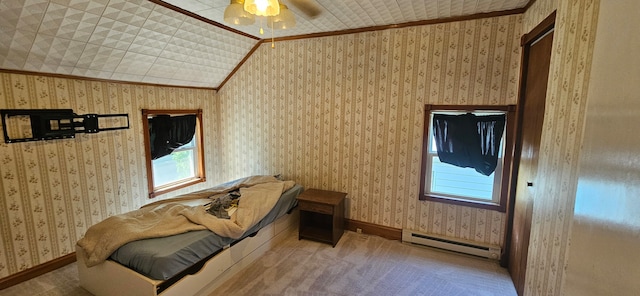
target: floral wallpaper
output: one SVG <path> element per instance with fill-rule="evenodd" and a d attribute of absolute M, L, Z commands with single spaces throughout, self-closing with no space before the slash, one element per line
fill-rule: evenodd
<path fill-rule="evenodd" d="M 522 30 L 522 34 L 526 34 L 532 30 L 554 11 L 557 9 L 558 0 L 530 0 L 534 2 L 527 10 L 524 14 Z"/>
<path fill-rule="evenodd" d="M 214 152 L 218 143 L 215 139 L 218 132 L 216 121 L 217 106 L 214 90 L 148 86 L 4 73 L 0 73 L 0 109 L 72 109 L 78 114 L 97 113 L 101 114 L 128 113 L 131 127 L 127 130 L 101 132 L 97 134 L 78 134 L 75 139 L 71 139 L 5 144 L 3 139 L 0 143 L 0 258 L 0 279 L 73 252 L 76 241 L 82 236 L 88 227 L 110 216 L 136 209 L 152 200 L 148 199 L 141 112 L 142 108 L 166 109 L 189 108 L 201 108 L 204 112 L 206 151 L 207 184 L 211 185 L 220 180 L 215 167 L 218 161 Z M 184 191 L 159 197 L 165 198 Z M 203 184 L 185 190 L 207 186 Z"/>
<path fill-rule="evenodd" d="M 563 291 L 565 274 L 568 258 L 567 253 L 576 194 L 579 159 L 583 135 L 586 101 L 593 47 L 595 39 L 599 0 L 570 1 L 538 0 L 534 6 L 550 9 L 547 14 L 535 9 L 532 16 L 527 10 L 524 23 L 530 23 L 529 19 L 541 20 L 552 12 L 557 2 L 557 12 L 544 123 L 541 141 L 541 152 L 538 171 L 538 188 L 534 195 L 534 205 L 525 290 L 525 295 L 561 295 Z"/>
<path fill-rule="evenodd" d="M 277 42 L 273 50 L 268 43 L 258 49 L 220 91 L 221 139 L 225 178 L 230 179 L 249 173 L 280 173 L 308 187 L 348 192 L 347 218 L 395 228 L 403 228 L 498 245 L 503 244 L 505 222 L 504 213 L 418 200 L 424 109 L 425 104 L 503 105 L 516 103 L 520 58 L 521 15 L 500 17 L 300 40 Z"/>

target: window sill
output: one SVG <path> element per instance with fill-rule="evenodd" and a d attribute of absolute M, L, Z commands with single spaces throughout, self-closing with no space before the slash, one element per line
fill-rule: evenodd
<path fill-rule="evenodd" d="M 199 178 L 196 178 L 187 180 L 183 182 L 175 184 L 170 186 L 158 188 L 153 191 L 149 193 L 149 198 L 154 198 L 157 196 L 164 194 L 184 188 L 196 184 L 205 182 L 207 180 L 203 177 Z"/>
<path fill-rule="evenodd" d="M 482 209 L 491 210 L 502 212 L 506 212 L 506 206 L 491 202 L 475 201 L 446 196 L 442 195 L 430 194 L 425 194 L 419 197 L 421 201 L 429 201 L 470 207 Z"/>

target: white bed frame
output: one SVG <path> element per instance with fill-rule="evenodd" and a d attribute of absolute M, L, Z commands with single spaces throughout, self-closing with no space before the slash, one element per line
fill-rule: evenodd
<path fill-rule="evenodd" d="M 297 230 L 300 212 L 296 209 L 290 214 L 285 215 L 263 228 L 253 237 L 247 237 L 236 244 L 222 251 L 205 263 L 201 270 L 192 275 L 187 275 L 159 294 L 157 292 L 157 288 L 163 281 L 150 279 L 116 262 L 109 260 L 87 269 L 83 256 L 77 255 L 77 262 L 80 284 L 84 288 L 96 296 L 123 296 L 127 295 L 136 296 L 165 296 L 208 295 L 225 281 L 250 264 L 269 250 L 278 242 Z M 84 251 L 80 248 L 76 247 L 77 254 Z"/>

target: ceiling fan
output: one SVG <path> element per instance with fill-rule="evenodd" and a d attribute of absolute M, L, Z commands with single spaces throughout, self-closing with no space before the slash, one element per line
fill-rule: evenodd
<path fill-rule="evenodd" d="M 274 29 L 285 29 L 294 27 L 296 23 L 293 13 L 288 9 L 286 5 L 277 0 L 230 0 L 230 4 L 225 8 L 224 15 L 224 22 L 235 25 L 251 25 L 255 23 L 255 16 L 263 16 L 268 18 L 268 26 Z M 322 11 L 321 6 L 314 0 L 287 0 L 286 2 L 292 5 L 304 14 L 310 19 L 317 17 Z M 260 30 L 260 34 L 263 34 L 262 24 Z"/>
<path fill-rule="evenodd" d="M 290 0 L 286 1 L 288 2 L 299 10 L 306 14 L 308 17 L 313 19 L 322 13 L 322 10 L 319 4 L 314 0 Z"/>

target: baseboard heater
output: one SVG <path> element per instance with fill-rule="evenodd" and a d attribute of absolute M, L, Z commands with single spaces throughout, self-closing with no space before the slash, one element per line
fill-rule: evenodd
<path fill-rule="evenodd" d="M 403 229 L 402 232 L 402 241 L 405 243 L 416 245 L 432 247 L 445 250 L 472 255 L 490 259 L 499 260 L 500 258 L 501 248 L 497 246 L 487 245 L 444 237 L 421 233 L 415 231 Z"/>

